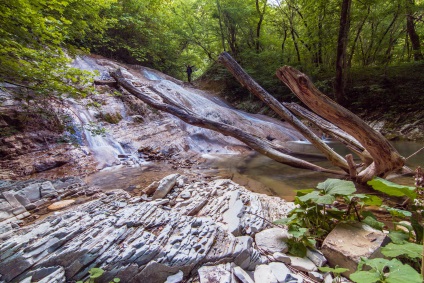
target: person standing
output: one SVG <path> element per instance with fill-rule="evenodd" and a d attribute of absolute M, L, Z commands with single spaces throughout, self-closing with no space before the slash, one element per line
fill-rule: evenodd
<path fill-rule="evenodd" d="M 187 72 L 188 82 L 191 83 L 191 74 L 192 76 L 194 66 L 187 65 L 186 72 Z"/>

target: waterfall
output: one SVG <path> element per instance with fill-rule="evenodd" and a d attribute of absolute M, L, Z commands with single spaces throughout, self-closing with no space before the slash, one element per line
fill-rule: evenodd
<path fill-rule="evenodd" d="M 98 123 L 94 117 L 95 112 L 86 108 L 72 100 L 68 100 L 71 110 L 69 111 L 70 115 L 81 130 L 84 139 L 89 150 L 94 156 L 98 164 L 97 168 L 102 169 L 106 167 L 123 164 L 130 165 L 134 165 L 143 164 L 145 161 L 137 156 L 137 155 L 130 152 L 126 152 L 120 143 L 115 140 L 112 136 L 107 133 L 98 133 L 93 127 Z"/>

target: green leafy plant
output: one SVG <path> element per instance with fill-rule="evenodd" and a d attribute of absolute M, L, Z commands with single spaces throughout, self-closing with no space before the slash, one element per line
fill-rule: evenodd
<path fill-rule="evenodd" d="M 322 272 L 329 272 L 333 273 L 333 274 L 335 278 L 333 282 L 340 283 L 341 281 L 341 277 L 340 275 L 344 272 L 349 271 L 349 269 L 345 268 L 341 268 L 337 266 L 333 268 L 329 267 L 319 267 L 318 269 Z"/>
<path fill-rule="evenodd" d="M 421 275 L 414 269 L 410 266 L 403 263 L 397 259 L 392 259 L 392 260 L 380 258 L 371 259 L 361 258 L 361 261 L 359 262 L 357 271 L 351 274 L 349 278 L 355 282 L 362 283 L 371 283 L 378 282 L 397 283 L 401 282 L 416 283 L 421 283 L 422 279 Z M 368 268 L 370 270 L 364 270 L 364 268 Z"/>
<path fill-rule="evenodd" d="M 315 239 L 321 239 L 329 233 L 339 221 L 347 221 L 360 215 L 355 206 L 367 203 L 373 203 L 382 201 L 376 198 L 361 194 L 353 194 L 356 190 L 354 182 L 335 179 L 327 179 L 326 181 L 318 184 L 317 190 L 313 189 L 299 190 L 295 198 L 295 204 L 298 206 L 290 212 L 288 217 L 274 222 L 276 224 L 288 225 L 288 231 L 292 236 L 288 241 L 290 253 L 300 256 L 305 256 L 307 247 L 315 247 L 316 243 Z M 339 209 L 334 204 L 336 200 L 340 200 L 345 203 L 345 209 Z M 356 214 L 350 213 L 354 210 Z"/>
<path fill-rule="evenodd" d="M 95 280 L 99 278 L 104 274 L 104 270 L 100 268 L 91 268 L 89 271 L 89 278 L 85 281 L 78 281 L 75 283 L 95 283 Z M 120 282 L 120 280 L 119 278 L 115 278 L 109 283 L 116 283 Z"/>

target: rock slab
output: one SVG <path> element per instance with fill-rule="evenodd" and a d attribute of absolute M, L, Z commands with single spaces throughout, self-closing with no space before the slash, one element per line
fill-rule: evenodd
<path fill-rule="evenodd" d="M 372 258 L 383 257 L 380 251 L 380 248 L 389 242 L 389 238 L 382 232 L 372 228 L 366 224 L 358 223 L 353 224 L 338 224 L 326 238 L 323 243 L 321 251 L 328 260 L 330 266 L 337 266 L 350 269 L 342 275 L 347 276 L 356 271 L 356 269 L 361 257 Z"/>
<path fill-rule="evenodd" d="M 288 250 L 288 246 L 286 242 L 285 242 L 288 238 L 288 234 L 287 230 L 280 228 L 270 228 L 272 229 L 267 229 L 260 232 L 255 235 L 255 240 L 256 244 L 260 250 L 262 250 L 271 254 L 278 252 L 282 253 L 286 253 Z"/>

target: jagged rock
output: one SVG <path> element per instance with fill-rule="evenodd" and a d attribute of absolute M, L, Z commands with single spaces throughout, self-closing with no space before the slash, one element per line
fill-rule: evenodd
<path fill-rule="evenodd" d="M 179 273 L 173 274 L 175 275 L 168 276 L 165 282 L 166 283 L 179 283 L 183 281 L 184 274 L 183 273 L 180 269 L 178 272 Z"/>
<path fill-rule="evenodd" d="M 24 206 L 17 200 L 14 193 L 10 192 L 3 192 L 3 196 L 10 205 L 12 210 L 12 212 L 14 215 L 18 215 L 23 213 L 27 211 L 26 210 Z"/>
<path fill-rule="evenodd" d="M 201 267 L 198 271 L 200 282 L 201 283 L 214 283 L 218 282 L 223 283 L 236 283 L 236 280 L 234 276 L 231 271 L 231 264 L 227 263 L 229 264 L 222 264 L 214 266 L 205 266 Z"/>
<path fill-rule="evenodd" d="M 325 265 L 327 263 L 327 259 L 325 257 L 321 252 L 317 250 L 313 250 L 308 248 L 307 250 L 306 257 L 310 259 L 317 267 L 321 267 Z"/>
<path fill-rule="evenodd" d="M 333 283 L 333 275 L 332 277 L 331 273 L 328 273 L 324 275 L 324 279 L 323 282 L 326 283 Z"/>
<path fill-rule="evenodd" d="M 243 283 L 255 283 L 252 278 L 251 278 L 247 272 L 240 267 L 239 266 L 235 266 L 233 269 L 234 275 Z"/>
<path fill-rule="evenodd" d="M 290 265 L 294 268 L 301 271 L 308 272 L 313 272 L 318 270 L 316 265 L 310 260 L 308 258 L 294 257 L 293 256 L 289 258 L 291 262 Z"/>
<path fill-rule="evenodd" d="M 322 249 L 323 254 L 328 260 L 330 266 L 337 266 L 350 269 L 342 275 L 347 276 L 356 271 L 357 265 L 361 257 L 370 258 L 383 257 L 380 252 L 380 248 L 389 242 L 388 237 L 382 232 L 372 228 L 366 224 L 360 223 L 353 224 L 340 224 L 336 226 L 323 242 Z"/>
<path fill-rule="evenodd" d="M 37 183 L 33 184 L 31 184 L 28 186 L 22 189 L 22 191 L 31 202 L 33 202 L 39 200 L 41 197 L 40 189 L 40 185 Z"/>
<path fill-rule="evenodd" d="M 244 238 L 237 238 L 207 217 L 188 217 L 172 211 L 166 211 L 155 205 L 145 202 L 130 203 L 129 196 L 124 190 L 77 207 L 57 215 L 49 217 L 35 225 L 22 228 L 0 245 L 1 262 L 0 269 L 1 278 L 6 282 L 24 280 L 31 272 L 40 268 L 47 268 L 58 265 L 64 268 L 67 280 L 78 280 L 84 278 L 91 267 L 100 267 L 106 271 L 99 282 L 106 282 L 118 276 L 122 282 L 163 282 L 180 270 L 187 276 L 198 266 L 220 262 L 234 262 L 241 265 L 243 259 L 255 259 L 257 253 Z M 116 206 L 117 201 L 128 203 L 125 207 Z"/>
<path fill-rule="evenodd" d="M 315 280 L 315 281 L 320 282 L 324 281 L 324 277 L 321 273 L 317 272 L 310 272 L 308 273 L 309 277 L 310 277 Z"/>
<path fill-rule="evenodd" d="M 153 182 L 147 187 L 143 190 L 143 193 L 149 195 L 153 194 L 155 192 L 159 185 L 159 182 L 155 181 Z"/>
<path fill-rule="evenodd" d="M 271 262 L 269 265 L 271 271 L 279 283 L 280 282 L 287 282 L 287 278 L 289 277 L 290 278 L 291 273 L 287 266 L 283 263 L 277 262 Z"/>
<path fill-rule="evenodd" d="M 40 186 L 40 191 L 41 197 L 47 197 L 57 195 L 56 189 L 54 187 L 50 181 L 45 181 L 47 182 L 43 182 Z"/>
<path fill-rule="evenodd" d="M 291 257 L 285 254 L 278 252 L 277 252 L 273 254 L 273 258 L 277 261 L 287 264 L 291 264 Z"/>
<path fill-rule="evenodd" d="M 153 196 L 153 200 L 160 198 L 164 198 L 173 187 L 175 185 L 177 178 L 181 175 L 179 174 L 172 174 L 162 179 L 159 183 L 158 187 L 154 193 Z"/>
<path fill-rule="evenodd" d="M 272 228 L 260 232 L 255 235 L 255 242 L 259 249 L 265 251 L 263 252 L 272 253 L 279 252 L 284 253 L 288 251 L 288 246 L 285 241 L 288 239 L 288 234 L 287 230 L 280 228 Z"/>
<path fill-rule="evenodd" d="M 236 236 L 240 236 L 241 235 L 240 226 L 241 219 L 239 216 L 243 209 L 243 203 L 241 199 L 240 198 L 240 191 L 234 191 L 230 193 L 229 197 L 228 210 L 223 213 L 223 222 L 227 224 L 227 229 Z"/>

